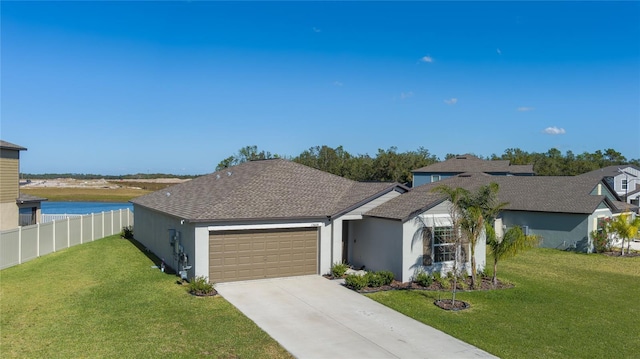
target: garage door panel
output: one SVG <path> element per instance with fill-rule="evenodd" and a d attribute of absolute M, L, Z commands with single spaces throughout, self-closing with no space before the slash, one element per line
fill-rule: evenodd
<path fill-rule="evenodd" d="M 292 229 L 254 230 L 210 232 L 210 280 L 216 282 L 256 279 L 311 274 L 317 274 L 317 250 L 318 236 L 317 228 L 296 228 Z"/>

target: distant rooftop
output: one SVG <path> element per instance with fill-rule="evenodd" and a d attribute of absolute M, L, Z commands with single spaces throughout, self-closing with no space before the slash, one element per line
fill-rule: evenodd
<path fill-rule="evenodd" d="M 457 173 L 472 172 L 495 173 L 531 174 L 534 174 L 533 165 L 510 165 L 510 161 L 506 160 L 484 160 L 470 154 L 456 156 L 445 161 L 432 164 L 412 171 L 414 173 L 428 172 L 439 173 Z"/>

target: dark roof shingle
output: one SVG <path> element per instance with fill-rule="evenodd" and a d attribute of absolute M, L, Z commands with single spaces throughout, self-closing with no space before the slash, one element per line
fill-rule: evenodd
<path fill-rule="evenodd" d="M 469 154 L 454 157 L 442 162 L 438 162 L 412 171 L 414 173 L 428 172 L 453 173 L 473 172 L 498 173 L 508 173 L 529 174 L 533 174 L 533 165 L 510 165 L 510 161 L 506 160 L 484 160 Z"/>
<path fill-rule="evenodd" d="M 27 150 L 27 148 L 21 146 L 2 140 L 0 140 L 0 148 L 5 149 L 16 150 L 20 151 Z"/>
<path fill-rule="evenodd" d="M 508 203 L 505 210 L 588 214 L 592 213 L 606 197 L 602 195 L 594 195 L 590 194 L 600 181 L 588 177 L 572 176 L 491 176 L 479 174 L 453 177 L 445 180 L 420 186 L 377 207 L 366 213 L 364 215 L 396 219 L 405 221 L 415 214 L 423 211 L 443 201 L 445 197 L 430 191 L 434 188 L 443 184 L 453 188 L 462 187 L 472 191 L 483 185 L 495 182 L 499 185 L 498 201 Z"/>
<path fill-rule="evenodd" d="M 393 190 L 399 184 L 385 183 L 361 183 L 283 159 L 248 162 L 185 182 L 132 200 L 132 203 L 196 222 L 239 220 L 298 218 L 325 218 L 336 214 L 368 198 Z"/>

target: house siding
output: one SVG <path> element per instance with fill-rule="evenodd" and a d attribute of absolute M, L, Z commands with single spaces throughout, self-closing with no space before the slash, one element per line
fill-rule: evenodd
<path fill-rule="evenodd" d="M 362 220 L 352 222 L 352 226 L 354 234 L 352 240 L 349 244 L 352 249 L 352 265 L 357 268 L 363 267 L 368 270 L 378 271 L 381 270 L 387 270 L 392 271 L 397 279 L 403 278 L 403 245 L 401 240 L 402 236 L 402 222 L 395 220 L 367 217 Z"/>
<path fill-rule="evenodd" d="M 423 250 L 422 229 L 423 223 L 428 226 L 439 225 L 445 226 L 451 225 L 450 210 L 450 201 L 446 201 L 420 214 L 423 220 L 419 221 L 415 217 L 403 223 L 403 267 L 402 282 L 410 281 L 414 278 L 416 274 L 423 271 L 429 273 L 439 272 L 443 275 L 453 270 L 453 262 L 449 262 L 435 263 L 430 266 L 423 266 Z M 478 239 L 475 247 L 476 267 L 479 270 L 483 270 L 486 265 L 486 238 L 484 232 Z M 467 271 L 470 275 L 470 261 L 464 263 L 461 269 Z"/>
<path fill-rule="evenodd" d="M 0 158 L 0 172 L 3 176 L 0 176 L 0 202 L 4 203 L 9 202 L 13 202 L 14 206 L 19 193 L 19 162 L 17 158 L 7 158 L 4 153 L 9 151 L 2 150 L 3 154 Z M 16 151 L 10 151 L 12 152 L 18 152 Z"/>
<path fill-rule="evenodd" d="M 562 249 L 570 249 L 584 252 L 588 252 L 592 246 L 589 236 L 589 231 L 590 227 L 589 220 L 590 216 L 585 214 L 552 213 L 540 212 L 512 211 L 503 211 L 502 214 L 503 225 L 508 228 L 514 226 L 527 226 L 530 234 L 538 235 L 541 239 L 540 247 Z"/>
<path fill-rule="evenodd" d="M 433 172 L 430 172 L 426 173 L 414 173 L 413 176 L 413 180 L 412 187 L 416 187 L 422 185 L 430 183 L 432 183 L 432 175 L 438 175 L 440 176 L 440 180 L 444 180 L 445 179 L 450 178 L 458 174 L 459 173 L 443 173 Z"/>
<path fill-rule="evenodd" d="M 177 271 L 180 270 L 177 259 L 174 255 L 173 248 L 170 243 L 171 230 L 178 231 L 184 252 L 189 257 L 189 263 L 192 267 L 188 272 L 188 278 L 196 276 L 196 267 L 200 267 L 202 263 L 197 263 L 195 236 L 195 226 L 187 222 L 182 223 L 181 219 L 151 210 L 147 208 L 134 204 L 135 239 L 142 244 L 149 250 L 165 262 L 166 265 Z"/>
<path fill-rule="evenodd" d="M 17 228 L 19 224 L 19 209 L 15 201 L 19 195 L 19 151 L 15 150 L 0 149 L 0 230 Z"/>

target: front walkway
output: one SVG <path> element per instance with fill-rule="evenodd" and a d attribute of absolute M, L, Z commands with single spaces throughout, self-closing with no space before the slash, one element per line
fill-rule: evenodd
<path fill-rule="evenodd" d="M 345 288 L 336 282 L 315 275 L 217 284 L 216 288 L 220 294 L 264 330 L 294 356 L 298 358 L 496 358 L 490 354 L 384 306 L 364 296 Z"/>

